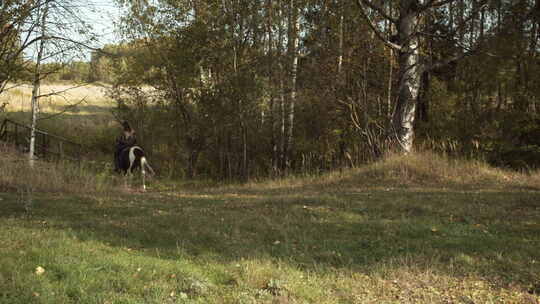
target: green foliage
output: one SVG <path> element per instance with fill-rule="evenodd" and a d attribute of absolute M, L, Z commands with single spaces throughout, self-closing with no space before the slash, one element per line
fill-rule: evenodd
<path fill-rule="evenodd" d="M 108 84 L 111 88 L 109 94 L 116 102 L 116 119 L 127 119 L 134 124 L 143 145 L 169 176 L 243 180 L 289 173 L 321 172 L 339 167 L 357 166 L 382 156 L 394 140 L 390 124 L 395 106 L 400 71 L 395 52 L 390 52 L 359 16 L 358 6 L 353 2 L 281 1 L 244 2 L 204 0 L 195 2 L 175 1 L 136 2 L 121 1 L 127 8 L 120 30 L 125 34 L 126 43 L 106 45 L 101 52 L 93 51 L 90 63 L 75 62 L 66 66 L 51 62 L 45 65 L 47 71 L 59 70 L 49 79 L 76 81 L 87 79 Z M 485 159 L 494 164 L 520 169 L 536 167 L 540 112 L 540 69 L 538 65 L 538 36 L 534 30 L 540 27 L 530 1 L 493 1 L 470 20 L 466 16 L 474 10 L 474 2 L 453 5 L 440 10 L 428 10 L 420 47 L 424 61 L 428 64 L 456 56 L 474 45 L 474 53 L 429 71 L 427 81 L 422 83 L 422 99 L 416 107 L 424 112 L 416 118 L 416 150 L 435 150 L 449 155 Z M 116 123 L 110 118 L 99 123 L 114 129 L 81 136 L 95 149 L 108 154 Z M 294 20 L 298 20 L 300 36 L 298 49 L 293 48 Z M 294 54 L 298 54 L 297 71 L 293 72 Z M 465 26 L 457 26 L 462 19 L 471 21 Z M 397 13 L 389 1 L 387 9 Z M 393 28 L 385 24 L 389 37 Z"/>
<path fill-rule="evenodd" d="M 46 80 L 48 82 L 52 82 L 52 83 L 65 81 L 68 82 L 82 83 L 88 81 L 90 76 L 89 74 L 90 66 L 89 62 L 82 62 L 74 61 L 66 64 L 60 63 L 46 63 L 41 65 L 42 73 L 47 75 Z M 30 75 L 27 80 L 31 80 Z"/>

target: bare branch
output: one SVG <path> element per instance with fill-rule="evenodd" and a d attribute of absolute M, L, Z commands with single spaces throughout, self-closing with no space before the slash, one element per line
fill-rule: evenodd
<path fill-rule="evenodd" d="M 363 0 L 357 0 L 357 4 L 359 5 L 360 9 L 360 11 L 362 15 L 368 24 L 369 26 L 379 39 L 387 46 L 395 50 L 401 50 L 402 47 L 399 45 L 391 42 L 391 41 L 384 37 L 383 33 L 380 31 L 369 17 L 366 12 L 364 7 Z"/>
<path fill-rule="evenodd" d="M 443 67 L 453 62 L 455 62 L 472 55 L 477 52 L 481 49 L 481 45 L 479 44 L 476 45 L 475 48 L 469 48 L 466 46 L 462 44 L 457 41 L 454 42 L 465 51 L 461 53 L 443 60 L 441 60 L 432 64 L 428 66 L 424 66 L 423 69 L 425 71 L 431 71 L 435 69 Z M 483 55 L 484 54 L 491 57 L 498 57 L 498 56 L 488 52 L 483 52 Z"/>
<path fill-rule="evenodd" d="M 46 39 L 51 39 L 64 41 L 72 43 L 100 53 L 108 56 L 115 57 L 121 56 L 118 54 L 112 53 L 102 50 L 104 49 L 92 47 L 82 42 L 78 41 L 68 38 L 56 36 L 47 36 Z"/>
<path fill-rule="evenodd" d="M 74 89 L 82 87 L 87 86 L 87 84 L 82 84 L 75 86 L 59 91 L 54 91 L 54 89 L 51 93 L 39 95 L 37 97 L 39 98 L 52 96 L 56 95 L 60 95 L 61 94 L 69 91 Z"/>
<path fill-rule="evenodd" d="M 420 11 L 443 6 L 451 3 L 457 1 L 455 0 L 438 0 L 440 1 L 434 0 L 429 0 L 427 3 L 421 6 L 420 7 Z"/>
<path fill-rule="evenodd" d="M 385 12 L 383 8 L 378 5 L 373 3 L 372 1 L 364 0 L 357 0 L 359 3 L 359 5 L 361 1 L 363 5 L 367 6 L 372 9 L 379 13 L 382 17 L 396 24 L 398 23 L 398 19 L 394 18 Z"/>
<path fill-rule="evenodd" d="M 439 68 L 468 56 L 480 49 L 480 43 L 477 42 L 475 47 L 473 48 L 468 47 L 453 38 L 454 34 L 462 27 L 464 26 L 486 7 L 487 3 L 487 0 L 483 0 L 478 7 L 475 8 L 461 23 L 451 32 L 447 35 L 444 36 L 440 35 L 436 35 L 423 32 L 419 32 L 421 35 L 434 37 L 452 40 L 455 44 L 463 50 L 465 50 L 465 52 L 458 54 L 447 59 L 435 63 L 429 66 L 425 66 L 424 69 L 428 71 Z M 440 1 L 436 3 L 443 5 L 452 2 L 451 0 Z M 496 57 L 496 55 L 486 52 L 484 54 L 492 57 Z M 436 2 L 434 0 L 429 2 Z"/>
<path fill-rule="evenodd" d="M 64 110 L 61 111 L 57 113 L 55 113 L 45 117 L 42 117 L 38 119 L 39 121 L 49 119 L 54 117 L 59 116 L 67 112 L 72 108 L 76 107 L 76 106 L 81 104 L 84 102 L 86 102 L 86 98 L 89 96 L 86 96 L 79 101 L 77 103 L 71 104 L 65 107 Z"/>

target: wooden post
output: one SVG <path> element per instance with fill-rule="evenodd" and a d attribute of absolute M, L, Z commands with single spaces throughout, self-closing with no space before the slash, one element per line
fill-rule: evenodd
<path fill-rule="evenodd" d="M 42 158 L 45 159 L 47 155 L 45 146 L 45 135 L 42 133 L 40 133 L 41 137 L 41 147 L 40 147 L 42 155 Z M 39 154 L 39 151 L 38 152 Z"/>
<path fill-rule="evenodd" d="M 61 140 L 59 140 L 59 149 L 60 159 L 63 159 L 64 158 L 63 145 L 63 141 Z"/>
<path fill-rule="evenodd" d="M 15 140 L 15 147 L 18 147 L 18 126 L 17 124 L 13 125 L 15 126 L 15 132 L 14 130 Z"/>

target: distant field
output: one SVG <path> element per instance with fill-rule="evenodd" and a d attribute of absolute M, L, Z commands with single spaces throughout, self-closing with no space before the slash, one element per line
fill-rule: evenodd
<path fill-rule="evenodd" d="M 41 86 L 41 95 L 50 94 L 55 94 L 41 99 L 41 111 L 47 113 L 52 113 L 64 111 L 68 114 L 86 115 L 91 114 L 107 114 L 109 109 L 114 106 L 114 101 L 109 98 L 106 94 L 106 88 L 101 86 L 91 85 L 77 87 L 73 84 L 46 84 Z M 21 84 L 13 87 L 0 95 L 0 104 L 7 102 L 8 104 L 6 108 L 8 112 L 29 112 L 31 102 L 32 86 L 27 84 Z"/>
<path fill-rule="evenodd" d="M 43 84 L 41 90 L 41 95 L 58 93 L 50 96 L 44 97 L 40 100 L 40 112 L 38 124 L 38 128 L 53 135 L 57 135 L 88 147 L 88 151 L 92 151 L 94 159 L 103 159 L 110 160 L 115 138 L 120 130 L 120 126 L 114 117 L 112 111 L 116 105 L 114 101 L 107 96 L 107 87 L 91 85 L 76 87 L 72 84 Z M 6 112 L 0 112 L 0 121 L 6 118 L 28 125 L 31 119 L 30 108 L 31 103 L 32 87 L 26 84 L 11 86 L 12 88 L 0 94 L 0 105 L 7 103 Z"/>

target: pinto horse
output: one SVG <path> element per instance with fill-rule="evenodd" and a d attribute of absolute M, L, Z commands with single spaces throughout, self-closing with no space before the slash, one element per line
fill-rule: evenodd
<path fill-rule="evenodd" d="M 119 167 L 122 173 L 126 176 L 132 176 L 133 171 L 138 168 L 142 169 L 141 170 L 142 180 L 143 186 L 143 190 L 146 190 L 145 180 L 146 176 L 146 168 L 153 176 L 155 173 L 149 164 L 147 160 L 143 149 L 139 146 L 132 146 L 124 148 L 120 153 L 119 158 Z"/>

